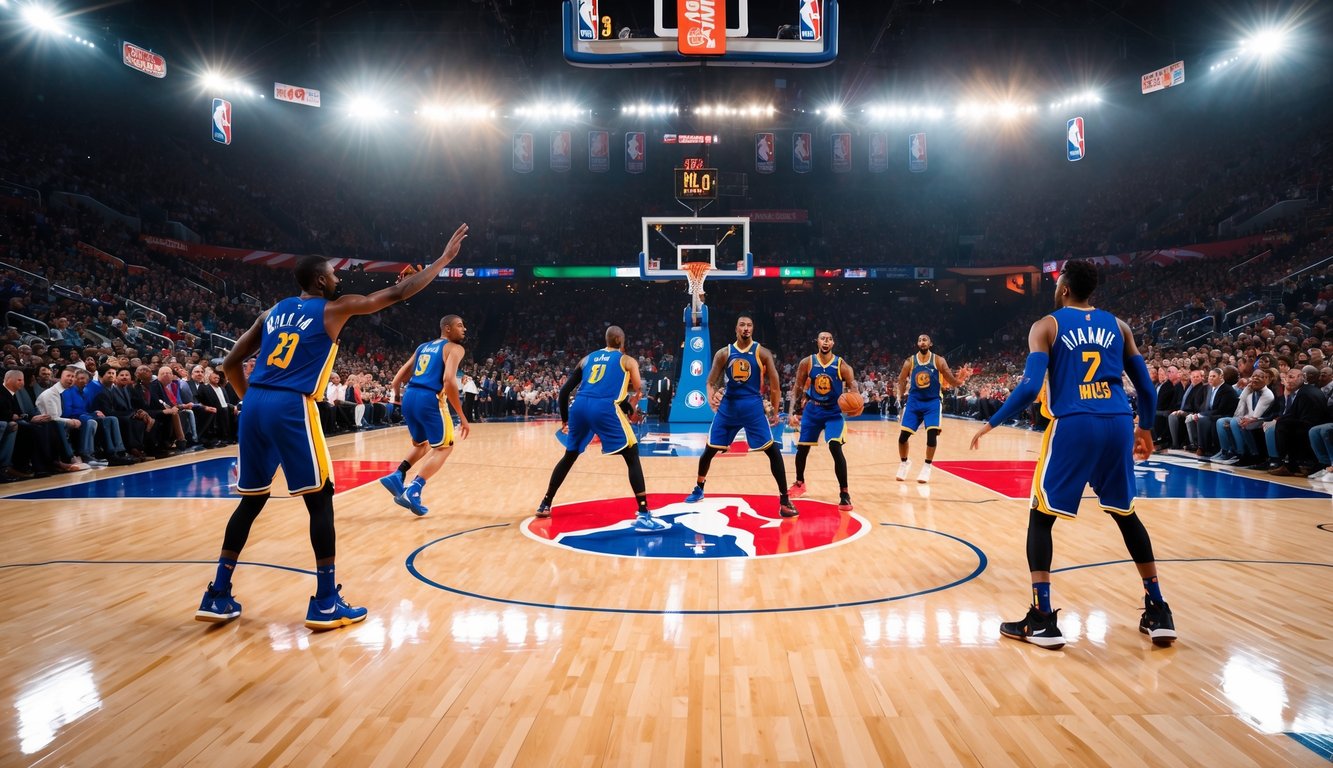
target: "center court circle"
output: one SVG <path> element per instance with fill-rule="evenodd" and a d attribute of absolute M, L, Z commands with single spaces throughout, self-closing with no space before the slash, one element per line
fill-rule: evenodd
<path fill-rule="evenodd" d="M 686 566 L 677 559 L 665 561 L 655 558 L 617 558 L 624 566 L 594 566 L 594 570 L 573 573 L 570 578 L 582 584 L 585 598 L 569 593 L 569 580 L 562 584 L 554 564 L 515 548 L 512 537 L 514 523 L 502 523 L 460 531 L 425 543 L 406 558 L 406 569 L 424 584 L 458 595 L 501 604 L 559 610 L 648 615 L 722 615 L 797 612 L 878 604 L 913 598 L 958 587 L 980 576 L 989 565 L 985 553 L 972 542 L 942 531 L 894 523 L 881 523 L 878 527 L 894 529 L 903 535 L 893 537 L 895 550 L 928 553 L 935 563 L 957 561 L 957 576 L 944 583 L 921 584 L 894 592 L 891 578 L 883 593 L 870 589 L 841 598 L 836 578 L 822 582 L 827 588 L 812 599 L 800 600 L 800 580 L 774 593 L 792 599 L 788 605 L 726 608 L 727 588 L 704 565 Z M 654 594 L 654 590 L 622 590 L 623 584 L 633 585 L 639 579 L 653 581 L 668 574 L 696 583 L 719 584 L 718 593 L 694 596 L 710 608 L 643 606 L 626 605 L 635 594 Z M 466 564 L 490 556 L 485 550 L 505 553 L 519 561 L 497 560 L 491 568 L 477 569 Z M 936 551 L 938 544 L 950 549 L 964 548 L 968 552 L 951 555 Z M 485 578 L 486 587 L 472 588 L 467 582 L 473 578 Z M 713 558 L 714 567 L 723 566 L 726 561 Z M 603 575 L 605 583 L 587 584 Z M 771 578 L 765 574 L 754 574 L 754 578 Z M 637 571 L 626 574 L 625 565 Z M 532 578 L 539 571 L 542 578 Z"/>
<path fill-rule="evenodd" d="M 653 515 L 672 525 L 668 530 L 647 535 L 634 531 L 631 525 L 636 504 L 632 498 L 606 499 L 577 502 L 553 507 L 551 519 L 529 519 L 520 524 L 520 530 L 530 538 L 547 545 L 588 554 L 638 558 L 676 559 L 763 558 L 804 554 L 844 544 L 862 537 L 870 530 L 870 524 L 858 514 L 838 510 L 835 504 L 814 500 L 801 500 L 799 518 L 784 519 L 779 516 L 775 495 L 714 494 L 689 504 L 680 495 L 654 494 L 647 499 Z"/>

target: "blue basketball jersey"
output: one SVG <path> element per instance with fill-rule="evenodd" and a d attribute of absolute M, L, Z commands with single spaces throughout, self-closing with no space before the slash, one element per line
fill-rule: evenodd
<path fill-rule="evenodd" d="M 582 380 L 578 390 L 578 398 L 608 399 L 618 402 L 627 396 L 630 376 L 624 365 L 623 354 L 620 350 L 602 349 L 589 354 L 584 358 Z"/>
<path fill-rule="evenodd" d="M 725 372 L 725 399 L 738 400 L 761 397 L 761 384 L 763 377 L 763 367 L 759 357 L 759 343 L 753 340 L 749 347 L 743 351 L 733 343 L 728 345 L 728 357 Z"/>
<path fill-rule="evenodd" d="M 812 355 L 809 379 L 809 385 L 805 393 L 808 400 L 826 406 L 835 406 L 843 391 L 844 386 L 840 376 L 840 360 L 839 356 L 834 356 L 828 365 L 821 364 L 818 355 Z"/>
<path fill-rule="evenodd" d="M 1065 307 L 1051 314 L 1057 324 L 1057 336 L 1050 353 L 1048 367 L 1048 404 L 1050 412 L 1057 418 L 1078 414 L 1113 415 L 1133 414 L 1122 385 L 1124 342 L 1115 316 L 1103 310 Z"/>
<path fill-rule="evenodd" d="M 934 353 L 930 353 L 927 363 L 920 362 L 919 354 L 914 354 L 911 359 L 913 364 L 909 382 L 909 397 L 918 400 L 939 400 L 941 391 L 939 371 L 936 366 Z"/>
<path fill-rule="evenodd" d="M 443 378 L 445 370 L 445 350 L 449 343 L 446 339 L 440 338 L 419 345 L 414 356 L 413 374 L 408 383 L 409 385 L 428 389 L 437 393 L 443 389 Z"/>
<path fill-rule="evenodd" d="M 326 299 L 291 297 L 278 302 L 270 311 L 264 321 L 260 347 L 255 366 L 249 380 L 249 385 L 300 392 L 319 399 L 323 396 L 337 353 L 337 343 L 327 335 L 324 322 Z"/>

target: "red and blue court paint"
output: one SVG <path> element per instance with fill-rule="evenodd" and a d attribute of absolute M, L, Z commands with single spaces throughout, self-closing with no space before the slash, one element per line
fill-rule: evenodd
<path fill-rule="evenodd" d="M 1270 481 L 1264 478 L 1242 475 L 1226 470 L 1188 466 L 1168 462 L 1148 461 L 1135 465 L 1137 497 L 1148 498 L 1259 499 L 1329 498 L 1329 493 Z M 936 461 L 933 466 L 1009 498 L 1026 499 L 1031 497 L 1035 461 Z"/>

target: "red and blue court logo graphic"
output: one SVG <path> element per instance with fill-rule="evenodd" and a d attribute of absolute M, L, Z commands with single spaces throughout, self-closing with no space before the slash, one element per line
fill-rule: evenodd
<path fill-rule="evenodd" d="M 1330 493 L 1270 481 L 1265 478 L 1241 475 L 1225 470 L 1184 465 L 1160 461 L 1146 461 L 1135 464 L 1136 497 L 1151 499 L 1171 498 L 1238 499 L 1328 499 Z M 1036 461 L 975 461 L 936 461 L 934 467 L 1012 499 L 1030 499 Z M 1084 495 L 1092 495 L 1090 488 Z"/>
<path fill-rule="evenodd" d="M 714 495 L 694 503 L 686 503 L 680 494 L 649 494 L 648 503 L 654 516 L 672 525 L 669 529 L 651 534 L 638 533 L 633 527 L 636 506 L 632 497 L 586 501 L 554 506 L 551 519 L 529 518 L 520 526 L 525 535 L 545 544 L 597 555 L 677 559 L 700 559 L 772 557 L 808 553 L 850 542 L 868 533 L 871 525 L 856 513 L 839 511 L 834 503 L 808 499 L 796 501 L 800 516 L 788 519 L 779 517 L 777 495 Z"/>

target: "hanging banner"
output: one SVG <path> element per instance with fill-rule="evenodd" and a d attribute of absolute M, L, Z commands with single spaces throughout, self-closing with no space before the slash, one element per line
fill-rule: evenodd
<path fill-rule="evenodd" d="M 609 171 L 609 133 L 605 131 L 590 131 L 588 135 L 588 168 L 590 172 L 603 173 Z"/>
<path fill-rule="evenodd" d="M 625 169 L 627 173 L 638 174 L 643 173 L 646 167 L 646 137 L 644 132 L 627 132 L 625 138 Z"/>
<path fill-rule="evenodd" d="M 851 171 L 852 159 L 852 137 L 850 133 L 837 133 L 832 135 L 832 170 L 836 173 L 845 173 Z"/>
<path fill-rule="evenodd" d="M 873 173 L 882 173 L 888 170 L 889 163 L 888 140 L 887 132 L 872 132 L 869 136 L 869 151 L 868 155 L 869 171 Z"/>
<path fill-rule="evenodd" d="M 774 173 L 776 168 L 775 147 L 775 135 L 771 133 L 756 133 L 755 138 L 755 167 L 757 173 L 766 174 Z"/>
<path fill-rule="evenodd" d="M 1183 60 L 1141 76 L 1141 87 L 1142 95 L 1162 90 L 1171 87 L 1180 85 L 1184 83 L 1184 64 Z"/>
<path fill-rule="evenodd" d="M 823 39 L 822 30 L 822 24 L 821 3 L 817 0 L 799 0 L 799 30 L 798 39 L 804 41 L 818 41 Z"/>
<path fill-rule="evenodd" d="M 164 57 L 128 42 L 122 42 L 122 58 L 124 65 L 150 76 L 161 79 L 166 76 L 166 63 Z"/>
<path fill-rule="evenodd" d="M 793 133 L 792 169 L 795 173 L 809 173 L 812 166 L 812 137 L 810 133 Z"/>
<path fill-rule="evenodd" d="M 550 167 L 552 171 L 561 172 L 567 172 L 572 168 L 571 147 L 571 135 L 569 131 L 553 131 L 551 135 L 550 152 Z"/>
<path fill-rule="evenodd" d="M 913 173 L 921 173 L 927 171 L 928 163 L 926 133 L 909 134 L 909 171 Z"/>
<path fill-rule="evenodd" d="M 230 145 L 232 138 L 232 106 L 229 101 L 215 97 L 212 101 L 212 113 L 211 117 L 212 139 L 216 142 L 226 145 Z"/>
<path fill-rule="evenodd" d="M 1067 159 L 1072 162 L 1082 160 L 1085 156 L 1085 134 L 1083 117 L 1075 117 L 1067 121 Z"/>
<path fill-rule="evenodd" d="M 726 53 L 726 0 L 688 0 L 677 4 L 678 53 L 685 55 L 722 55 Z"/>
<path fill-rule="evenodd" d="M 533 135 L 529 133 L 516 133 L 513 135 L 512 162 L 514 171 L 520 173 L 529 173 L 534 169 L 533 152 Z"/>
<path fill-rule="evenodd" d="M 319 108 L 321 104 L 320 90 L 306 88 L 275 82 L 274 87 L 274 99 Z"/>

